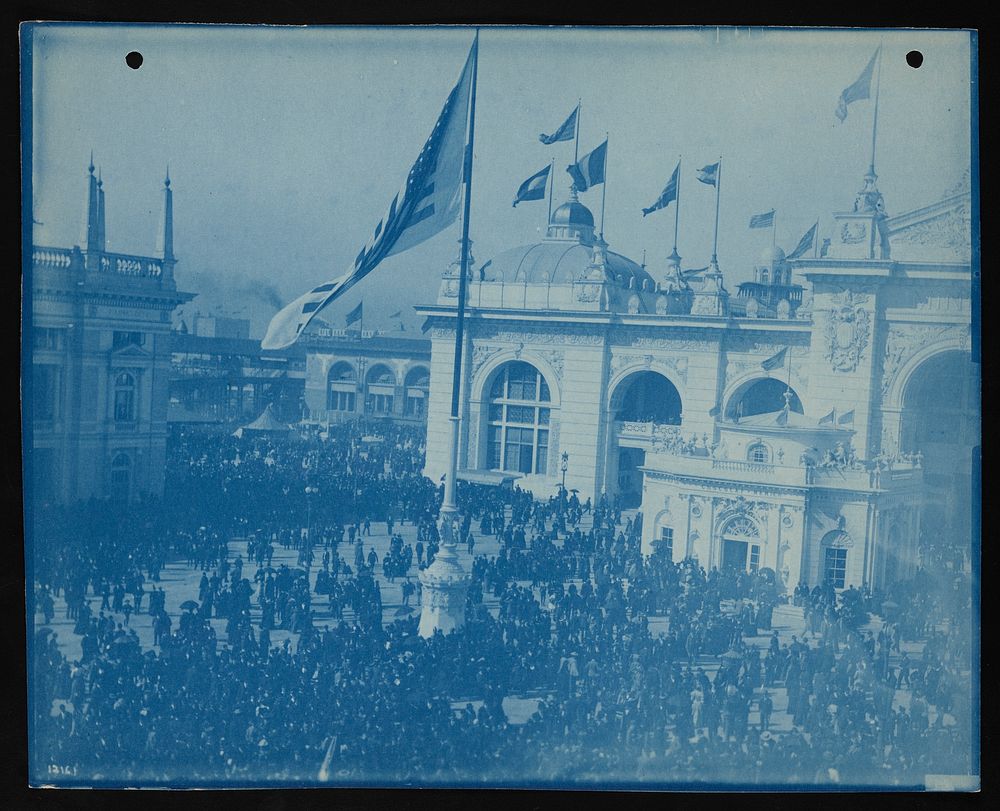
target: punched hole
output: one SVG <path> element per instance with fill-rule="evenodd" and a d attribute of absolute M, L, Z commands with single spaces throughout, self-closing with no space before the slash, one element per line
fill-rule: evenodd
<path fill-rule="evenodd" d="M 126 64 L 133 69 L 137 69 L 143 64 L 143 58 L 142 54 L 136 51 L 132 51 L 127 54 L 125 58 Z"/>
<path fill-rule="evenodd" d="M 909 66 L 915 69 L 921 67 L 923 60 L 923 56 L 921 52 L 916 50 L 906 53 L 906 61 Z"/>

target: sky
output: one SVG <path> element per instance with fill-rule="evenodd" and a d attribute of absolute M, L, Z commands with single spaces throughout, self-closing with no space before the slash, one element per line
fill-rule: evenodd
<path fill-rule="evenodd" d="M 234 314 L 252 319 L 252 335 L 260 338 L 277 306 L 344 272 L 364 244 L 415 160 L 464 64 L 474 34 L 470 28 L 355 28 L 246 26 L 48 24 L 35 29 L 32 58 L 34 244 L 67 248 L 80 243 L 90 151 L 105 180 L 108 251 L 153 255 L 167 164 L 174 192 L 174 241 L 178 287 L 200 294 L 184 311 Z M 696 181 L 693 170 L 723 158 L 718 254 L 728 289 L 751 277 L 754 259 L 771 244 L 771 230 L 748 230 L 750 215 L 776 209 L 776 243 L 789 252 L 815 220 L 828 237 L 834 211 L 849 209 L 870 160 L 874 100 L 853 102 L 843 124 L 834 115 L 840 92 L 858 78 L 880 41 L 883 45 L 875 166 L 889 215 L 931 204 L 958 182 L 970 164 L 970 38 L 968 32 L 837 30 L 483 28 L 481 37 L 470 230 L 476 267 L 504 249 L 540 240 L 546 226 L 546 201 L 510 205 L 520 183 L 554 159 L 554 206 L 568 195 L 573 142 L 543 146 L 537 134 L 554 131 L 581 99 L 580 154 L 609 138 L 604 231 L 611 250 L 641 261 L 654 276 L 661 275 L 673 243 L 674 207 L 643 218 L 641 211 L 658 197 L 678 160 L 682 159 L 678 249 L 685 267 L 704 267 L 712 252 L 715 190 Z M 406 332 L 418 335 L 422 323 L 411 306 L 435 301 L 441 273 L 458 254 L 458 222 L 424 244 L 387 260 L 320 316 L 337 328 L 360 299 L 365 301 L 365 327 L 399 328 L 387 315 L 401 309 Z M 580 196 L 600 220 L 602 187 Z M 908 66 L 905 55 L 916 49 L 924 56 L 919 70 Z M 138 71 L 124 63 L 130 50 L 144 55 Z"/>

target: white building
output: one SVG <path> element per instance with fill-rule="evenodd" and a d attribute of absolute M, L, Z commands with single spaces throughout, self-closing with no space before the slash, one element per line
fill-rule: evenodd
<path fill-rule="evenodd" d="M 978 368 L 971 361 L 970 195 L 967 182 L 930 205 L 895 216 L 886 215 L 874 175 L 869 174 L 850 211 L 834 214 L 835 228 L 821 257 L 786 261 L 783 252 L 769 252 L 756 264 L 755 281 L 731 299 L 716 264 L 696 283 L 683 273 L 675 253 L 662 268 L 648 268 L 612 251 L 595 231 L 592 213 L 574 197 L 554 211 L 544 240 L 503 252 L 469 273 L 459 469 L 517 473 L 520 485 L 542 498 L 557 491 L 566 459 L 566 487 L 580 490 L 580 498 L 619 495 L 644 514 L 643 552 L 667 542 L 676 560 L 692 554 L 705 566 L 771 567 L 787 588 L 831 578 L 837 586 L 878 584 L 912 569 L 921 531 L 970 534 L 971 449 L 979 443 Z M 459 268 L 455 264 L 445 272 L 436 304 L 416 308 L 426 317 L 432 349 L 426 474 L 436 481 L 445 473 Z"/>

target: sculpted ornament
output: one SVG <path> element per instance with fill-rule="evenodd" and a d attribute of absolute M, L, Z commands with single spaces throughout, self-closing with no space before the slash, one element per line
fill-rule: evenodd
<path fill-rule="evenodd" d="M 891 326 L 887 336 L 883 364 L 882 387 L 882 398 L 886 398 L 900 367 L 922 348 L 936 341 L 948 341 L 958 338 L 961 350 L 969 349 L 970 328 L 956 325 L 927 325 L 907 324 Z"/>
<path fill-rule="evenodd" d="M 864 306 L 869 296 L 853 294 L 850 290 L 846 290 L 834 300 L 834 305 L 827 313 L 825 336 L 827 343 L 826 357 L 835 371 L 851 372 L 857 369 L 864 350 L 868 345 L 871 332 L 870 316 Z"/>

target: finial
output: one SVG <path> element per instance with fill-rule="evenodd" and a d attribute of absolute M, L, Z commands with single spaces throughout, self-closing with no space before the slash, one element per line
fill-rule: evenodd
<path fill-rule="evenodd" d="M 166 167 L 166 173 L 164 182 L 165 188 L 169 188 L 171 184 L 169 173 L 169 162 Z"/>
<path fill-rule="evenodd" d="M 783 410 L 787 413 L 790 409 L 790 402 L 793 394 L 790 388 L 787 386 L 783 396 L 785 403 Z"/>
<path fill-rule="evenodd" d="M 95 168 L 93 161 L 93 150 L 91 150 L 90 157 L 89 165 L 88 166 L 88 170 L 89 174 L 93 175 Z"/>
<path fill-rule="evenodd" d="M 643 249 L 641 266 L 644 270 L 646 266 L 646 249 Z"/>
<path fill-rule="evenodd" d="M 573 202 L 579 202 L 578 189 L 574 181 L 570 187 L 570 200 Z"/>
<path fill-rule="evenodd" d="M 102 187 L 103 183 L 102 178 L 101 167 L 98 167 L 98 177 L 97 184 L 99 188 Z"/>

